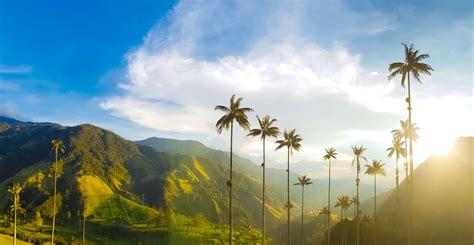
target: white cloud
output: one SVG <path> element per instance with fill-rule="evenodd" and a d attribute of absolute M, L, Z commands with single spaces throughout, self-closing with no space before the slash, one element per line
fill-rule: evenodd
<path fill-rule="evenodd" d="M 30 66 L 20 65 L 22 66 L 16 66 L 0 65 L 0 74 L 18 74 L 29 73 L 32 71 L 32 67 Z"/>
<path fill-rule="evenodd" d="M 379 158 L 386 155 L 384 151 L 390 142 L 390 132 L 406 114 L 405 96 L 397 81 L 387 81 L 386 71 L 368 69 L 361 64 L 361 55 L 351 52 L 342 45 L 322 46 L 302 34 L 308 26 L 299 16 L 310 16 L 311 6 L 299 5 L 288 9 L 285 3 L 272 6 L 239 2 L 230 7 L 217 2 L 183 2 L 178 4 L 169 17 L 152 29 L 142 45 L 128 54 L 128 81 L 119 85 L 124 94 L 103 99 L 101 107 L 120 117 L 152 129 L 188 134 L 197 132 L 206 134 L 206 144 L 227 150 L 227 135 L 217 136 L 213 125 L 221 113 L 212 111 L 216 104 L 226 104 L 232 94 L 245 98 L 242 105 L 254 108 L 259 115 L 268 114 L 279 119 L 278 124 L 281 128 L 296 128 L 304 139 L 303 150 L 295 155 L 295 161 L 320 159 L 324 148 L 331 146 L 343 148 L 340 152 L 343 161 L 350 161 L 350 145 L 364 143 L 369 149 L 369 155 Z M 419 132 L 427 141 L 421 139 L 419 148 L 423 156 L 433 151 L 429 146 L 433 139 L 429 134 L 433 129 L 446 132 L 445 138 L 453 138 L 468 132 L 471 119 L 457 121 L 446 119 L 460 117 L 472 112 L 472 100 L 464 96 L 448 95 L 441 98 L 428 95 L 418 96 L 422 91 L 417 89 L 414 93 L 415 106 L 414 117 L 422 129 L 430 130 L 429 133 Z M 389 18 L 382 18 L 378 12 L 369 16 L 379 16 L 380 21 L 371 22 L 341 7 L 339 1 L 328 7 L 330 12 L 341 11 L 342 24 L 352 19 L 360 26 L 355 32 L 373 34 L 396 29 Z M 237 131 L 236 143 L 238 151 L 255 156 L 261 153 L 259 139 L 246 138 L 241 131 Z M 268 156 L 280 162 L 285 159 L 283 152 L 273 152 L 274 145 L 268 144 Z"/>

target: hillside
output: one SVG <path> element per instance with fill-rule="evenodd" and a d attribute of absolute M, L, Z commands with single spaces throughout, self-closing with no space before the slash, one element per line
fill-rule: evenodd
<path fill-rule="evenodd" d="M 163 152 L 125 140 L 111 132 L 91 125 L 82 125 L 69 127 L 48 123 L 25 123 L 11 119 L 0 122 L 3 126 L 0 135 L 0 212 L 6 213 L 10 205 L 10 194 L 5 190 L 15 182 L 22 184 L 24 189 L 20 196 L 26 212 L 25 219 L 32 224 L 39 218 L 43 224 L 30 229 L 40 229 L 51 222 L 52 212 L 52 185 L 53 181 L 51 169 L 54 156 L 50 149 L 51 139 L 60 139 L 64 142 L 66 151 L 60 158 L 60 172 L 58 180 L 58 223 L 65 226 L 66 233 L 69 225 L 81 221 L 83 197 L 86 197 L 86 215 L 89 221 L 102 227 L 119 224 L 134 230 L 138 227 L 157 227 L 161 233 L 166 232 L 181 233 L 180 229 L 187 229 L 185 237 L 191 234 L 188 228 L 196 216 L 205 225 L 208 220 L 219 226 L 205 232 L 210 226 L 199 227 L 200 233 L 194 233 L 201 237 L 208 232 L 210 239 L 221 239 L 226 234 L 219 234 L 219 227 L 226 220 L 227 210 L 226 169 L 221 166 L 211 164 L 207 159 L 196 156 Z M 236 180 L 246 184 L 236 189 L 235 222 L 237 229 L 246 228 L 250 225 L 256 226 L 258 218 L 258 195 L 260 186 L 252 179 L 236 172 Z M 284 201 L 275 201 L 275 205 L 269 200 L 269 223 L 278 223 L 282 210 L 279 203 Z M 249 231 L 241 235 L 237 234 L 242 239 L 253 239 L 246 234 L 254 234 Z M 84 183 L 87 188 L 84 192 Z M 84 178 L 83 173 L 88 173 Z"/>
<path fill-rule="evenodd" d="M 414 193 L 416 205 L 415 206 L 415 235 L 420 244 L 472 244 L 473 240 L 472 233 L 474 229 L 473 224 L 474 216 L 473 212 L 474 208 L 473 203 L 474 186 L 473 177 L 474 164 L 473 159 L 474 147 L 473 143 L 474 137 L 465 137 L 458 140 L 448 155 L 444 156 L 432 156 L 417 167 L 415 171 L 415 185 Z M 408 210 L 406 204 L 407 198 L 406 183 L 405 181 L 400 184 L 400 213 L 395 212 L 397 205 L 395 192 L 390 195 L 387 200 L 379 209 L 379 213 L 387 228 L 386 232 L 392 233 L 395 230 L 400 230 L 398 225 L 392 222 L 387 222 L 397 216 L 403 218 L 399 221 L 405 224 Z"/>
<path fill-rule="evenodd" d="M 42 229 L 47 229 L 52 213 L 52 183 L 51 166 L 54 156 L 50 150 L 50 140 L 58 138 L 64 141 L 66 149 L 65 154 L 61 156 L 61 173 L 58 181 L 59 211 L 57 217 L 64 228 L 62 235 L 73 236 L 78 229 L 69 230 L 70 226 L 80 221 L 82 214 L 82 199 L 86 197 L 86 214 L 90 226 L 99 231 L 95 235 L 98 242 L 110 239 L 122 239 L 111 231 L 119 226 L 127 237 L 140 237 L 144 233 L 163 238 L 172 236 L 179 240 L 193 239 L 188 236 L 204 236 L 208 239 L 224 239 L 228 213 L 227 206 L 228 152 L 212 149 L 199 142 L 157 138 L 151 138 L 136 142 L 128 141 L 109 131 L 90 125 L 67 127 L 52 123 L 33 123 L 0 118 L 1 129 L 0 134 L 0 211 L 5 214 L 10 204 L 10 196 L 6 190 L 13 182 L 20 182 L 24 187 L 21 197 L 23 206 L 26 210 L 25 219 L 33 224 L 38 212 L 46 225 Z M 470 203 L 465 192 L 473 189 L 466 174 L 472 167 L 472 159 L 463 157 L 473 152 L 464 139 L 458 143 L 456 154 L 444 157 L 432 157 L 416 169 L 417 180 L 425 184 L 419 184 L 416 190 L 420 198 L 420 205 L 417 209 L 420 222 L 437 222 L 441 220 L 460 220 L 463 227 L 459 229 L 459 237 L 463 236 L 468 226 L 466 219 L 455 217 L 448 219 L 444 216 L 448 207 L 455 210 L 454 215 L 467 211 L 465 204 L 444 204 L 444 192 L 464 203 Z M 260 226 L 261 184 L 261 166 L 235 154 L 234 221 L 242 239 L 254 239 Z M 267 168 L 267 224 L 269 236 L 277 240 L 283 239 L 281 231 L 285 222 L 284 210 L 286 182 L 286 170 Z M 310 212 L 326 205 L 327 180 L 316 179 L 306 190 L 305 205 L 307 225 L 315 224 L 323 228 L 322 217 L 314 217 Z M 379 212 L 384 221 L 394 216 L 394 192 L 379 188 Z M 334 180 L 332 187 L 333 199 L 342 194 L 354 195 L 353 180 Z M 364 212 L 372 213 L 372 188 L 371 184 L 361 183 L 362 205 Z M 295 205 L 292 214 L 296 223 L 300 218 L 300 188 L 292 186 L 292 200 Z M 420 239 L 430 235 L 438 238 L 438 233 L 432 234 L 420 229 Z M 438 202 L 444 208 L 420 208 Z M 456 183 L 469 183 L 467 190 L 458 188 Z M 298 175 L 291 172 L 291 182 L 296 182 Z M 400 186 L 403 201 L 405 185 L 403 181 Z M 194 227 L 195 232 L 189 230 L 194 223 L 205 224 Z M 322 236 L 317 231 L 307 235 Z M 387 224 L 388 237 L 393 233 Z M 440 192 L 432 191 L 435 186 Z"/>
<path fill-rule="evenodd" d="M 166 152 L 193 155 L 207 159 L 214 164 L 226 169 L 228 168 L 229 158 L 229 153 L 224 151 L 212 149 L 199 142 L 190 140 L 179 140 L 154 137 L 136 142 L 140 144 L 152 147 L 160 152 Z M 328 184 L 326 179 L 312 179 L 314 184 L 306 187 L 307 196 L 305 197 L 306 209 L 311 210 L 318 209 L 327 205 L 327 198 Z M 287 179 L 286 170 L 267 168 L 267 187 L 269 198 L 285 194 L 278 190 L 286 190 L 286 182 L 281 179 Z M 234 163 L 234 168 L 236 172 L 243 173 L 251 179 L 261 184 L 262 172 L 261 167 L 253 162 L 236 154 L 233 155 Z M 332 201 L 335 202 L 338 195 L 348 194 L 355 195 L 355 189 L 354 180 L 345 179 L 343 180 L 332 180 Z M 360 188 L 361 201 L 370 198 L 373 194 L 373 187 L 369 184 L 361 183 Z M 299 209 L 301 198 L 300 191 L 302 190 L 297 186 L 291 186 L 292 197 L 290 198 L 295 201 L 296 209 Z M 290 172 L 290 183 L 297 183 L 298 174 Z M 378 189 L 381 193 L 388 190 L 382 187 Z M 284 196 L 279 199 L 285 200 Z M 223 174 L 227 176 L 228 172 Z"/>

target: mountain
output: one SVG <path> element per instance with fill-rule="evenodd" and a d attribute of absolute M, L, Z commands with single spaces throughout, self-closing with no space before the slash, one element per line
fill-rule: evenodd
<path fill-rule="evenodd" d="M 473 244 L 474 240 L 472 235 L 474 230 L 473 222 L 474 218 L 474 184 L 473 179 L 474 169 L 473 152 L 474 137 L 462 137 L 456 143 L 448 155 L 432 156 L 420 164 L 414 171 L 414 208 L 412 212 L 414 216 L 414 225 L 412 231 L 417 244 L 433 244 L 466 245 Z M 361 220 L 361 244 L 373 244 L 376 229 L 379 244 L 405 244 L 407 239 L 410 209 L 408 196 L 409 192 L 406 180 L 402 180 L 399 187 L 399 202 L 397 202 L 397 193 L 395 189 L 377 194 L 377 222 L 375 230 L 373 218 Z M 342 225 L 339 221 L 331 230 L 331 244 L 337 244 L 341 243 L 341 229 Z M 355 240 L 355 221 L 348 221 L 347 230 L 348 240 Z M 374 198 L 361 203 L 367 210 Z M 374 212 L 368 212 L 372 217 Z"/>
<path fill-rule="evenodd" d="M 422 244 L 470 244 L 474 242 L 472 235 L 474 230 L 473 222 L 474 218 L 474 184 L 473 179 L 474 163 L 473 159 L 474 147 L 474 137 L 463 137 L 456 142 L 450 153 L 444 156 L 432 156 L 422 163 L 415 169 L 414 190 L 415 205 L 414 214 L 414 226 L 415 238 Z M 400 227 L 406 227 L 406 218 L 408 216 L 406 180 L 400 184 L 400 212 L 397 212 L 396 192 L 392 192 L 384 204 L 380 207 L 378 212 L 385 224 L 388 239 L 392 233 L 398 234 Z M 401 224 L 390 221 L 399 216 Z"/>
<path fill-rule="evenodd" d="M 160 152 L 166 152 L 184 154 L 198 156 L 207 159 L 217 165 L 228 168 L 229 160 L 229 152 L 212 149 L 197 141 L 188 140 L 182 141 L 180 140 L 152 137 L 144 140 L 137 141 L 138 144 L 152 147 Z M 314 184 L 306 187 L 305 205 L 308 211 L 318 209 L 327 205 L 327 191 L 328 186 L 327 179 L 312 179 Z M 261 184 L 262 174 L 261 167 L 253 162 L 234 153 L 233 157 L 234 163 L 234 168 L 236 172 L 242 173 Z M 278 190 L 286 190 L 286 181 L 281 181 L 287 178 L 286 170 L 267 168 L 267 189 L 271 191 Z M 348 194 L 355 195 L 355 184 L 354 180 L 345 179 L 337 180 L 332 179 L 332 202 L 335 202 L 338 195 Z M 361 183 L 360 188 L 361 201 L 373 196 L 373 188 L 370 184 Z M 296 186 L 291 186 L 292 199 L 298 209 L 301 201 L 300 187 Z M 290 182 L 295 184 L 300 175 L 290 171 Z M 385 188 L 379 187 L 380 193 L 388 190 Z M 272 197 L 273 193 L 267 196 Z M 228 172 L 223 174 L 227 176 Z M 285 200 L 285 197 L 281 197 Z"/>
<path fill-rule="evenodd" d="M 86 214 L 91 225 L 97 230 L 105 230 L 95 239 L 109 239 L 118 234 L 109 227 L 119 224 L 121 228 L 125 227 L 138 237 L 135 226 L 156 226 L 155 233 L 166 232 L 181 236 L 190 237 L 190 227 L 196 222 L 202 225 L 195 227 L 197 236 L 209 235 L 209 239 L 221 239 L 225 237 L 224 225 L 227 215 L 227 172 L 226 165 L 215 164 L 198 155 L 182 154 L 171 151 L 181 147 L 168 145 L 168 152 L 157 151 L 150 147 L 141 145 L 128 141 L 109 131 L 88 124 L 68 127 L 50 123 L 28 123 L 2 118 L 0 122 L 4 126 L 0 134 L 0 211 L 6 214 L 10 204 L 10 195 L 6 189 L 14 183 L 20 183 L 24 188 L 20 196 L 27 220 L 31 222 L 29 229 L 42 229 L 43 225 L 31 225 L 37 222 L 48 224 L 52 215 L 52 180 L 51 168 L 54 155 L 51 151 L 51 139 L 61 139 L 65 145 L 65 153 L 60 155 L 58 186 L 58 223 L 68 228 L 68 224 L 79 222 L 82 216 L 82 198 L 86 198 Z M 253 239 L 257 233 L 248 229 L 248 225 L 257 226 L 261 202 L 259 198 L 260 188 L 259 181 L 236 171 L 235 178 L 241 185 L 235 187 L 235 226 L 243 231 L 236 233 L 240 240 Z M 278 223 L 283 213 L 283 195 L 275 194 L 267 203 L 269 225 Z M 20 231 L 20 234 L 26 234 L 28 230 Z"/>
<path fill-rule="evenodd" d="M 51 168 L 54 155 L 51 151 L 51 139 L 62 139 L 65 145 L 65 153 L 60 155 L 60 176 L 58 180 L 58 212 L 59 236 L 65 243 L 77 236 L 77 228 L 82 216 L 83 198 L 86 197 L 85 212 L 91 232 L 89 239 L 98 243 L 122 240 L 129 242 L 146 238 L 143 243 L 154 241 L 183 243 L 194 241 L 223 242 L 226 238 L 228 194 L 226 183 L 228 176 L 229 153 L 208 147 L 200 142 L 158 138 L 152 138 L 135 142 L 126 140 L 110 131 L 87 124 L 70 127 L 52 123 L 23 122 L 0 117 L 0 212 L 6 214 L 11 203 L 10 196 L 6 189 L 15 182 L 22 184 L 21 202 L 26 211 L 20 233 L 29 239 L 32 230 L 42 235 L 35 241 L 43 241 L 52 216 L 52 179 Z M 466 217 L 461 217 L 472 203 L 472 175 L 468 175 L 472 169 L 472 148 L 467 147 L 469 140 L 458 143 L 456 154 L 443 157 L 432 157 L 416 169 L 416 195 L 420 205 L 417 209 L 420 240 L 432 235 L 442 241 L 447 231 L 437 231 L 433 234 L 422 230 L 421 225 L 444 221 L 463 225 L 453 233 L 463 237 L 469 225 Z M 234 192 L 234 219 L 238 240 L 244 243 L 252 243 L 258 239 L 258 231 L 260 227 L 262 179 L 260 166 L 234 153 L 235 175 Z M 268 233 L 275 243 L 284 240 L 285 211 L 282 207 L 286 200 L 286 170 L 267 168 L 267 221 Z M 316 179 L 306 188 L 305 205 L 307 225 L 315 224 L 323 230 L 325 220 L 320 217 L 312 218 L 312 211 L 326 205 L 327 180 Z M 393 190 L 379 188 L 378 209 L 382 220 L 392 220 L 396 203 Z M 332 184 L 333 202 L 338 195 L 344 194 L 355 195 L 354 180 L 334 180 Z M 297 186 L 291 186 L 291 199 L 295 206 L 292 212 L 294 223 L 301 218 L 301 189 Z M 368 213 L 372 212 L 370 197 L 374 194 L 371 184 L 361 183 L 362 210 Z M 386 237 L 390 237 L 399 226 L 386 225 Z M 405 202 L 406 184 L 401 182 L 401 202 Z M 298 174 L 290 172 L 292 184 L 297 181 Z M 401 205 L 399 217 L 404 217 L 406 208 Z M 0 217 L 0 224 L 8 221 L 8 216 Z M 452 210 L 453 218 L 447 219 L 447 210 Z M 0 225 L 0 234 L 9 231 Z M 446 203 L 454 197 L 461 201 Z M 316 233 L 310 235 L 321 238 L 322 234 Z"/>

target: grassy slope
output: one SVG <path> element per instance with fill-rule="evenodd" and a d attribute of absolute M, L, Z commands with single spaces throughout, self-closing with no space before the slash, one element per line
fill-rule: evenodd
<path fill-rule="evenodd" d="M 8 236 L 6 235 L 0 234 L 0 244 L 13 244 L 13 238 L 12 236 Z M 17 245 L 29 245 L 34 243 L 30 243 L 22 241 L 18 239 L 17 240 Z"/>

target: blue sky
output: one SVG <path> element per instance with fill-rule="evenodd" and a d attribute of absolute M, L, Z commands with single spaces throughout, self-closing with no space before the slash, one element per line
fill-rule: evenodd
<path fill-rule="evenodd" d="M 151 136 L 197 139 L 216 148 L 227 149 L 226 135 L 217 135 L 212 126 L 219 114 L 211 110 L 215 104 L 225 103 L 234 92 L 260 114 L 268 113 L 279 119 L 282 128 L 297 128 L 306 142 L 304 150 L 294 158 L 302 163 L 294 167 L 318 177 L 325 167 L 317 164 L 325 147 L 334 146 L 341 149 L 341 164 L 350 158 L 350 144 L 365 144 L 370 149 L 368 157 L 386 159 L 384 150 L 390 142 L 390 130 L 398 126 L 398 120 L 405 117 L 403 98 L 405 93 L 397 81 L 387 81 L 387 64 L 403 59 L 401 42 L 414 43 L 416 48 L 431 55 L 427 61 L 436 69 L 432 76 L 423 78 L 424 85 L 414 85 L 414 119 L 422 128 L 417 159 L 421 160 L 438 151 L 445 151 L 455 138 L 461 135 L 471 135 L 472 109 L 472 3 L 468 1 L 399 1 L 377 0 L 346 1 L 340 0 L 291 1 L 142 1 L 0 1 L 0 113 L 27 120 L 59 122 L 68 125 L 91 123 L 110 129 L 129 139 L 139 139 Z M 258 141 L 237 136 L 238 153 L 257 158 L 259 153 Z M 282 154 L 271 152 L 270 156 L 278 167 Z M 341 173 L 349 174 L 349 167 L 341 165 Z M 435 140 L 433 131 L 441 132 L 441 140 Z"/>

